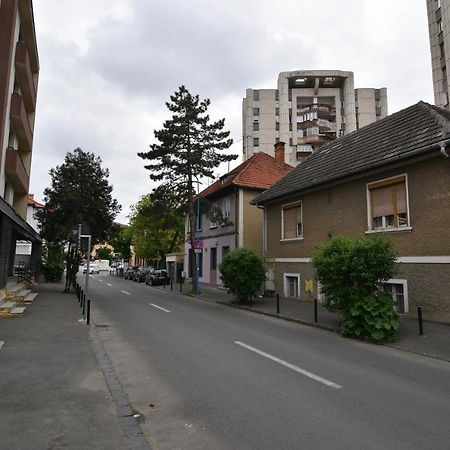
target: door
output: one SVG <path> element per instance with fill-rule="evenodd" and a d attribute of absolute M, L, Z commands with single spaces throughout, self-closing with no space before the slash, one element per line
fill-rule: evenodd
<path fill-rule="evenodd" d="M 213 246 L 210 250 L 210 284 L 215 285 L 217 285 L 217 248 Z"/>

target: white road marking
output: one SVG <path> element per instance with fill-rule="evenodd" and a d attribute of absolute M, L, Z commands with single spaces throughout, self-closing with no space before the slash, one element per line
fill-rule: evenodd
<path fill-rule="evenodd" d="M 3 347 L 4 343 L 4 341 L 0 341 L 0 349 Z"/>
<path fill-rule="evenodd" d="M 132 295 L 126 291 L 122 290 L 121 291 L 121 292 L 127 295 Z"/>
<path fill-rule="evenodd" d="M 106 284 L 111 287 L 112 287 L 112 285 L 108 283 Z"/>
<path fill-rule="evenodd" d="M 159 309 L 168 313 L 170 313 L 170 311 L 164 308 L 159 306 L 152 303 L 149 304 L 154 307 Z"/>
<path fill-rule="evenodd" d="M 104 281 L 102 279 L 98 279 L 99 283 L 100 282 Z"/>
<path fill-rule="evenodd" d="M 239 341 L 235 341 L 235 344 L 245 348 L 258 354 L 273 361 L 278 363 L 297 372 L 314 380 L 336 389 L 342 388 L 343 387 L 333 382 L 301 368 L 267 353 L 246 344 Z"/>

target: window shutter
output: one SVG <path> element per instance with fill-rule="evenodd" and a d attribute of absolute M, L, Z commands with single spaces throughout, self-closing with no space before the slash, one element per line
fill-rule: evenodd
<path fill-rule="evenodd" d="M 392 186 L 387 186 L 381 188 L 375 189 L 371 191 L 372 195 L 372 199 L 373 217 L 385 216 L 394 215 L 393 203 L 392 190 Z"/>
<path fill-rule="evenodd" d="M 396 196 L 397 210 L 397 214 L 400 214 L 407 213 L 406 192 L 406 187 L 405 183 L 403 183 L 395 185 Z"/>
<path fill-rule="evenodd" d="M 298 237 L 297 231 L 298 227 L 297 226 L 301 221 L 301 210 L 299 205 L 288 208 L 283 208 L 283 220 L 284 228 L 283 239 L 290 239 Z"/>

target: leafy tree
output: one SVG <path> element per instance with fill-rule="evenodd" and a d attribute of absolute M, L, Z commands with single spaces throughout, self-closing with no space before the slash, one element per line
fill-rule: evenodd
<path fill-rule="evenodd" d="M 151 193 L 142 197 L 137 204 L 132 207 L 129 232 L 131 236 L 136 255 L 147 260 L 159 260 L 164 259 L 165 254 L 178 250 L 183 244 L 184 238 L 184 217 L 183 208 L 178 198 L 171 189 L 169 185 L 162 184 Z"/>
<path fill-rule="evenodd" d="M 108 241 L 113 247 L 115 253 L 120 253 L 123 260 L 128 261 L 131 257 L 131 252 L 130 248 L 132 243 L 132 238 L 128 227 L 124 227 L 117 224 L 113 224 L 110 237 Z"/>
<path fill-rule="evenodd" d="M 265 268 L 263 259 L 252 250 L 244 247 L 230 251 L 225 255 L 221 264 L 219 264 L 219 269 L 221 273 L 221 277 L 225 287 L 229 289 L 241 301 L 246 301 L 251 296 L 255 294 L 260 288 L 265 279 Z"/>
<path fill-rule="evenodd" d="M 162 129 L 153 131 L 158 143 L 150 145 L 150 151 L 138 153 L 141 158 L 152 162 L 144 167 L 151 172 L 150 179 L 157 181 L 164 180 L 173 192 L 178 195 L 180 202 L 188 213 L 190 228 L 189 242 L 194 249 L 195 229 L 195 214 L 194 210 L 195 194 L 195 188 L 194 183 L 203 177 L 213 178 L 213 170 L 223 162 L 230 161 L 236 159 L 237 155 L 220 154 L 220 151 L 228 149 L 231 145 L 233 140 L 229 138 L 229 131 L 223 131 L 224 125 L 224 118 L 212 123 L 207 112 L 210 103 L 209 99 L 200 100 L 199 95 L 191 95 L 185 86 L 181 86 L 170 98 L 166 105 L 172 115 L 171 119 L 165 122 Z M 194 258 L 194 273 L 196 273 L 196 262 Z"/>
<path fill-rule="evenodd" d="M 322 286 L 322 290 L 325 295 L 325 305 L 328 309 L 339 312 L 343 315 L 342 331 L 345 336 L 363 338 L 368 336 L 377 342 L 394 339 L 398 330 L 398 317 L 393 308 L 392 297 L 380 291 L 380 285 L 385 281 L 393 277 L 395 270 L 395 255 L 391 242 L 378 238 L 364 238 L 355 240 L 337 236 L 324 243 L 314 256 L 312 260 L 317 272 L 317 276 Z"/>
<path fill-rule="evenodd" d="M 35 215 L 40 224 L 41 230 L 41 235 L 47 242 L 68 245 L 66 283 L 64 292 L 69 292 L 70 288 L 74 285 L 80 257 L 77 247 L 77 240 L 71 231 L 78 228 L 78 224 L 84 224 L 89 228 L 93 244 L 105 241 L 107 237 L 114 218 L 120 210 L 120 205 L 111 197 L 112 187 L 108 181 L 109 173 L 108 169 L 103 169 L 101 159 L 93 154 L 77 148 L 72 152 L 66 154 L 64 161 L 60 166 L 50 169 L 51 185 L 44 190 L 45 208 L 39 209 Z"/>
<path fill-rule="evenodd" d="M 96 249 L 96 258 L 100 260 L 107 260 L 111 261 L 113 257 L 112 253 L 110 248 L 106 246 L 103 246 Z"/>

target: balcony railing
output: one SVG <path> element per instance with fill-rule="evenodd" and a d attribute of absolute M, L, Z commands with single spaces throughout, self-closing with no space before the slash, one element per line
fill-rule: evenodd
<path fill-rule="evenodd" d="M 28 119 L 28 114 L 24 105 L 23 98 L 20 94 L 13 93 L 11 97 L 11 111 L 10 115 L 13 126 L 19 141 L 19 147 L 22 151 L 27 152 L 31 152 L 32 148 L 33 133 Z"/>
<path fill-rule="evenodd" d="M 24 103 L 26 108 L 29 112 L 35 111 L 36 103 L 36 90 L 28 52 L 25 42 L 18 41 L 16 47 L 16 52 L 15 61 L 17 78 L 18 78 L 23 96 Z"/>
<path fill-rule="evenodd" d="M 13 148 L 8 147 L 6 151 L 5 172 L 11 182 L 13 186 L 15 191 L 19 193 L 24 194 L 28 193 L 29 183 L 29 176 L 25 168 L 24 164 L 20 155 L 19 151 Z"/>

